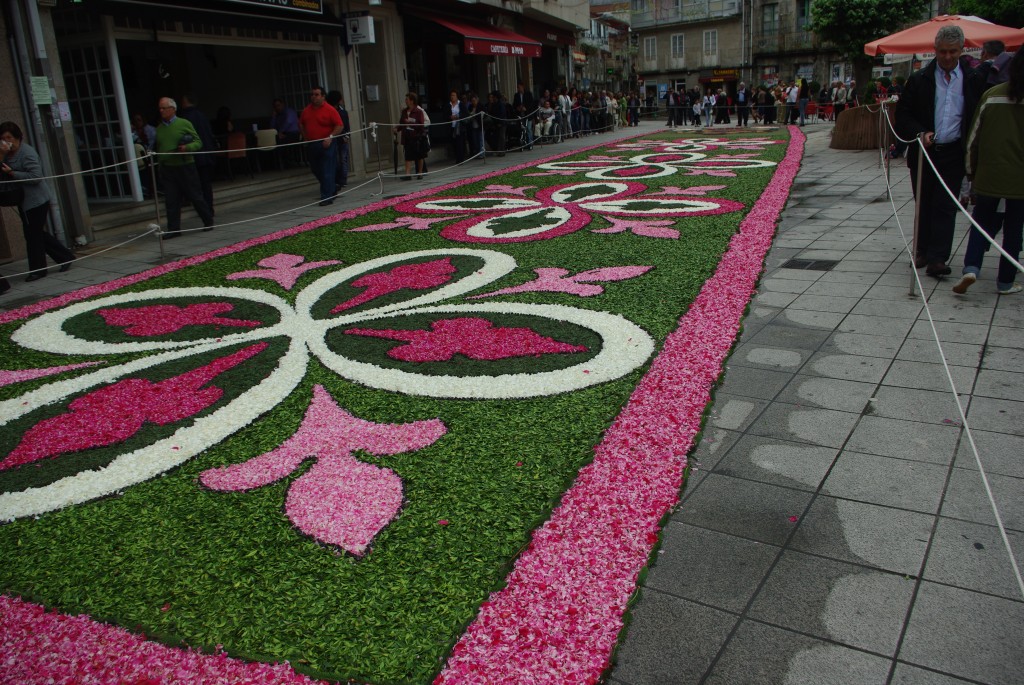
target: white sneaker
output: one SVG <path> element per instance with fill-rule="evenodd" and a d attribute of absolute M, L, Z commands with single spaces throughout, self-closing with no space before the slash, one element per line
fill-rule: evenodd
<path fill-rule="evenodd" d="M 977 278 L 973 273 L 964 273 L 958 283 L 954 285 L 952 289 L 954 293 L 961 294 L 965 294 L 970 286 L 976 282 Z"/>
<path fill-rule="evenodd" d="M 1005 290 L 997 290 L 998 295 L 1003 295 L 1019 293 L 1024 288 L 1019 284 L 1013 284 L 1011 287 Z"/>

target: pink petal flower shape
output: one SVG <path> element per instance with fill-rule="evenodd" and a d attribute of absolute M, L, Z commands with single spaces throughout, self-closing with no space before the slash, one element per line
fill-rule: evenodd
<path fill-rule="evenodd" d="M 98 365 L 104 363 L 99 361 L 93 361 L 74 364 L 36 369 L 16 370 L 0 370 L 0 387 L 12 384 L 63 373 L 63 372 Z"/>
<path fill-rule="evenodd" d="M 626 280 L 642 275 L 653 267 L 647 266 L 624 266 L 593 269 L 570 276 L 568 270 L 560 268 L 534 268 L 538 278 L 524 284 L 466 298 L 473 299 L 526 292 L 555 292 L 571 294 L 585 297 L 599 295 L 604 292 L 604 287 L 591 284 L 597 282 Z"/>
<path fill-rule="evenodd" d="M 675 224 L 673 220 L 650 221 L 640 220 L 626 220 L 610 217 L 604 217 L 612 222 L 612 226 L 602 229 L 597 229 L 591 232 L 602 234 L 611 234 L 629 231 L 639 236 L 658 238 L 678 239 L 679 233 L 678 229 L 666 228 Z"/>
<path fill-rule="evenodd" d="M 427 230 L 431 228 L 433 224 L 456 217 L 428 218 L 423 218 L 407 216 L 397 218 L 392 222 L 357 227 L 350 230 L 350 232 L 363 232 L 387 230 L 395 228 L 407 228 L 411 230 Z"/>
<path fill-rule="evenodd" d="M 402 361 L 415 362 L 450 361 L 457 353 L 476 360 L 494 360 L 526 356 L 539 356 L 544 354 L 586 352 L 588 348 L 557 341 L 539 334 L 528 328 L 495 327 L 486 319 L 474 317 L 465 317 L 457 319 L 444 319 L 433 322 L 431 331 L 413 330 L 349 329 L 344 334 L 407 341 L 407 345 L 397 346 L 388 351 L 388 356 Z"/>
<path fill-rule="evenodd" d="M 336 305 L 330 312 L 334 314 L 366 303 L 384 295 L 405 289 L 416 290 L 424 290 L 439 286 L 450 281 L 452 275 L 458 271 L 451 263 L 451 257 L 429 262 L 403 265 L 387 271 L 366 275 L 352 282 L 352 286 L 367 288 L 364 292 L 343 303 Z"/>
<path fill-rule="evenodd" d="M 295 284 L 301 275 L 310 270 L 342 263 L 337 260 L 316 261 L 303 264 L 304 256 L 282 253 L 278 254 L 261 260 L 256 264 L 264 268 L 233 273 L 226 276 L 226 280 L 236 280 L 248 278 L 257 278 L 275 281 L 286 290 L 290 290 Z"/>
<path fill-rule="evenodd" d="M 41 421 L 27 431 L 19 444 L 0 464 L 0 471 L 62 454 L 115 444 L 131 438 L 148 422 L 160 425 L 165 425 L 193 416 L 220 399 L 224 391 L 217 386 L 202 387 L 223 372 L 256 355 L 267 347 L 267 343 L 258 343 L 189 372 L 155 383 L 146 379 L 128 378 L 75 399 L 68 406 L 69 412 Z"/>
<path fill-rule="evenodd" d="M 352 455 L 356 449 L 375 455 L 390 455 L 417 450 L 432 444 L 447 432 L 444 424 L 437 419 L 401 424 L 380 424 L 357 418 L 337 405 L 321 384 L 313 387 L 313 399 L 297 432 L 276 449 L 239 464 L 207 470 L 200 475 L 200 482 L 210 489 L 222 491 L 244 491 L 270 484 L 289 475 L 308 458 L 315 457 L 318 461 L 290 487 L 284 508 L 289 519 L 304 533 L 324 543 L 337 546 L 357 556 L 363 555 L 372 539 L 397 515 L 402 503 L 402 486 L 400 478 L 390 470 L 361 462 Z"/>
<path fill-rule="evenodd" d="M 176 305 L 156 305 L 133 308 L 113 308 L 98 310 L 98 314 L 111 326 L 124 327 L 124 333 L 131 336 L 144 337 L 174 333 L 187 326 L 206 325 L 237 327 L 257 327 L 262 324 L 257 321 L 234 319 L 216 316 L 234 309 L 232 304 L 225 302 L 189 304 L 183 307 Z"/>

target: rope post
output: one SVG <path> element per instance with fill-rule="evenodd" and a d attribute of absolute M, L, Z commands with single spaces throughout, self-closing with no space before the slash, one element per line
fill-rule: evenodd
<path fill-rule="evenodd" d="M 918 253 L 918 246 L 920 229 L 921 213 L 921 196 L 922 188 L 923 160 L 925 153 L 924 147 L 920 134 L 917 141 L 919 147 L 918 154 L 915 188 L 915 209 L 914 232 L 912 248 L 912 257 L 916 262 L 916 257 Z M 916 295 L 916 265 L 912 263 L 912 270 L 908 293 L 912 296 Z"/>
<path fill-rule="evenodd" d="M 152 151 L 148 151 L 149 165 L 151 178 L 155 217 L 155 223 L 149 225 L 151 229 L 155 227 L 161 261 L 165 258 L 165 252 L 161 232 L 161 217 L 156 172 L 156 165 L 154 160 Z"/>

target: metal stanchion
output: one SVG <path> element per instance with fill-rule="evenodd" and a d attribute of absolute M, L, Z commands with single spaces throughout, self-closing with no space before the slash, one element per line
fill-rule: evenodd
<path fill-rule="evenodd" d="M 918 247 L 921 216 L 921 192 L 923 168 L 923 157 L 925 153 L 924 146 L 922 138 L 924 134 L 920 134 L 917 139 L 918 148 L 917 172 L 915 186 L 915 211 L 914 230 L 912 248 L 912 258 L 916 263 L 916 257 L 918 253 Z M 909 292 L 911 296 L 916 295 L 916 264 L 912 263 L 912 269 Z"/>
<path fill-rule="evenodd" d="M 150 168 L 154 206 L 155 215 L 156 219 L 155 223 L 150 225 L 150 228 L 156 226 L 156 234 L 161 260 L 165 258 L 164 246 L 161 231 L 161 217 L 159 203 L 159 197 L 156 173 L 156 166 L 153 154 L 151 150 L 148 154 L 150 158 Z"/>

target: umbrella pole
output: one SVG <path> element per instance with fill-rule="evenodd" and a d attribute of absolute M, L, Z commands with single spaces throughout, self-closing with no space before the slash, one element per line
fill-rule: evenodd
<path fill-rule="evenodd" d="M 919 148 L 918 153 L 916 183 L 915 184 L 915 211 L 914 232 L 912 250 L 912 257 L 915 261 L 918 253 L 918 247 L 921 216 L 921 195 L 923 166 L 923 157 L 925 153 L 924 146 L 919 135 L 917 142 Z M 916 267 L 912 262 L 912 271 L 910 283 L 909 293 L 912 297 L 916 295 Z"/>

